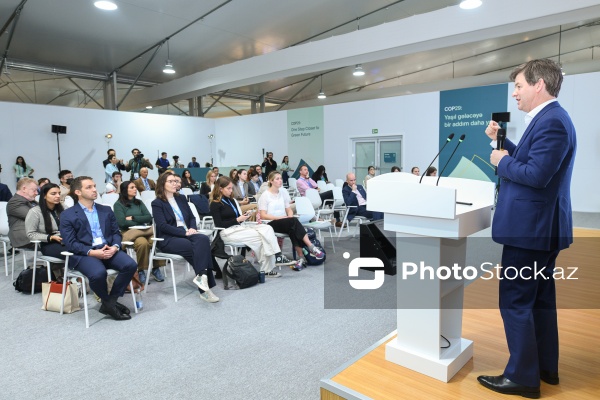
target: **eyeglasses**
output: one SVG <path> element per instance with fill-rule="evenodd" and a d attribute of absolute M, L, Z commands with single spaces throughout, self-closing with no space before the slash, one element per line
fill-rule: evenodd
<path fill-rule="evenodd" d="M 174 184 L 178 182 L 177 180 L 166 180 L 166 182 L 170 184 Z"/>

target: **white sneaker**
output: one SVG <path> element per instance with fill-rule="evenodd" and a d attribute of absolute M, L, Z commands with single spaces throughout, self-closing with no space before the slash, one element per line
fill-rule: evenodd
<path fill-rule="evenodd" d="M 280 278 L 282 275 L 280 273 L 273 270 L 265 274 L 265 276 L 269 278 Z"/>
<path fill-rule="evenodd" d="M 193 280 L 193 281 L 199 288 L 205 292 L 211 291 L 210 290 L 207 280 L 207 275 L 203 274 L 204 275 L 197 275 Z"/>
<path fill-rule="evenodd" d="M 220 300 L 211 290 L 208 291 L 204 293 L 208 293 L 208 297 L 213 301 L 211 302 L 218 302 Z"/>
<path fill-rule="evenodd" d="M 216 296 L 212 295 L 211 297 L 210 293 L 212 293 L 209 291 L 207 291 L 203 293 L 200 293 L 200 298 L 205 301 L 211 303 L 215 303 L 219 301 L 219 300 Z"/>

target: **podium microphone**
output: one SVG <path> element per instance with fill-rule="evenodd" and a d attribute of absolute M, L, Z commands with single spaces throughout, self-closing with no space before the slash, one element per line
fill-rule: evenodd
<path fill-rule="evenodd" d="M 496 139 L 497 144 L 496 146 L 496 150 L 504 150 L 504 145 L 506 138 L 506 129 L 501 128 L 497 130 Z M 497 165 L 495 168 L 495 175 L 497 175 Z"/>
<path fill-rule="evenodd" d="M 453 139 L 454 135 L 454 133 L 451 133 L 448 137 L 445 143 L 437 154 L 429 165 L 425 170 L 420 179 L 419 183 L 421 183 L 423 178 L 427 172 L 427 171 L 432 165 L 437 158 L 449 142 Z"/>
<path fill-rule="evenodd" d="M 439 181 L 442 175 L 449 163 L 456 151 L 465 138 L 465 134 L 463 134 L 459 139 L 459 141 L 457 145 L 447 161 L 440 173 L 436 182 L 436 186 L 438 186 Z"/>

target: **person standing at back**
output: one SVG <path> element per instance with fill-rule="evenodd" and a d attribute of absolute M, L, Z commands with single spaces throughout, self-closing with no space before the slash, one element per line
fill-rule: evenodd
<path fill-rule="evenodd" d="M 518 144 L 505 140 L 503 150 L 493 150 L 490 159 L 501 180 L 497 204 L 492 226 L 492 238 L 503 246 L 502 257 L 502 277 L 507 267 L 515 268 L 519 273 L 513 278 L 511 273 L 499 281 L 499 302 L 510 356 L 502 376 L 479 376 L 478 381 L 485 387 L 500 393 L 535 398 L 540 397 L 540 380 L 553 385 L 559 384 L 558 367 L 559 350 L 555 284 L 553 273 L 557 256 L 561 250 L 569 247 L 573 240 L 573 229 L 570 190 L 571 178 L 576 150 L 576 132 L 570 117 L 557 101 L 563 78 L 560 66 L 550 59 L 531 60 L 516 68 L 510 76 L 516 86 L 512 95 L 517 100 L 519 110 L 526 112 L 525 121 L 527 126 Z M 485 131 L 489 138 L 496 141 L 499 125 L 492 120 Z M 537 264 L 539 271 L 544 267 L 542 275 L 535 274 L 533 266 Z"/>

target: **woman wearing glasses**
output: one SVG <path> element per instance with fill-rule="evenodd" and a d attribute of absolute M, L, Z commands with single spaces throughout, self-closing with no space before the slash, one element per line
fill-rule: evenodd
<path fill-rule="evenodd" d="M 177 194 L 177 181 L 172 171 L 168 170 L 157 179 L 155 194 L 157 198 L 152 201 L 152 213 L 156 226 L 156 236 L 165 240 L 158 241 L 157 246 L 161 252 L 182 255 L 192 266 L 197 275 L 193 281 L 199 288 L 201 300 L 212 303 L 220 300 L 210 289 L 216 285 L 212 269 L 212 260 L 209 237 L 196 232 L 196 221 L 185 197 Z"/>

